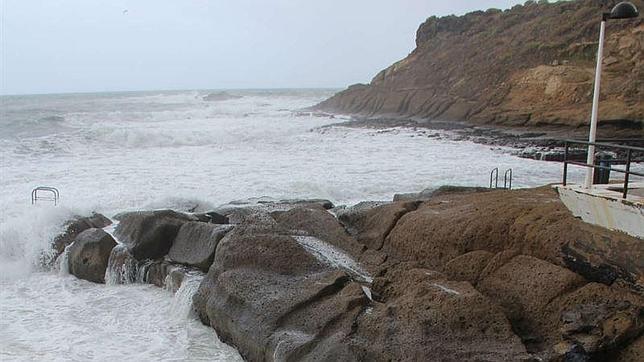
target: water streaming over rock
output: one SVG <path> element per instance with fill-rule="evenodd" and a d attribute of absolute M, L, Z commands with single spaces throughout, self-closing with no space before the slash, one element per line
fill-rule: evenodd
<path fill-rule="evenodd" d="M 128 284 L 136 282 L 138 278 L 138 262 L 130 253 L 126 246 L 122 244 L 119 244 L 112 249 L 105 275 L 105 280 L 107 285 Z"/>
<path fill-rule="evenodd" d="M 183 319 L 191 317 L 195 318 L 192 300 L 192 296 L 196 293 L 203 278 L 203 275 L 199 276 L 193 275 L 186 275 L 180 285 L 174 296 L 171 308 L 172 314 L 175 318 Z"/>

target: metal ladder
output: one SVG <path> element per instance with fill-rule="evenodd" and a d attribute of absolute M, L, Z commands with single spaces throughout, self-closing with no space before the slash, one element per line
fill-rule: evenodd
<path fill-rule="evenodd" d="M 35 204 L 39 201 L 53 201 L 55 206 L 58 204 L 60 197 L 60 193 L 57 188 L 44 186 L 40 186 L 33 189 L 31 193 L 31 204 Z M 39 195 L 39 191 L 41 194 L 45 192 L 45 195 Z"/>
<path fill-rule="evenodd" d="M 505 171 L 504 176 L 503 189 L 508 190 L 512 190 L 512 185 L 513 171 L 511 167 Z M 493 188 L 496 189 L 500 187 L 498 187 L 499 177 L 499 171 L 498 167 L 493 169 L 490 173 L 489 188 Z"/>

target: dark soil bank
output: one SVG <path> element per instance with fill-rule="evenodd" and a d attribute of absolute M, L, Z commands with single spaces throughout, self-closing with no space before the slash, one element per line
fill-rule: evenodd
<path fill-rule="evenodd" d="M 177 290 L 186 274 L 204 276 L 193 301 L 196 313 L 203 322 L 213 327 L 223 341 L 235 346 L 250 361 L 316 360 L 335 361 L 499 361 L 536 360 L 559 361 L 642 361 L 644 350 L 644 245 L 642 240 L 584 223 L 573 217 L 550 187 L 512 191 L 444 187 L 433 193 L 397 196 L 397 202 L 366 202 L 350 207 L 336 207 L 324 200 L 278 202 L 225 207 L 205 214 L 186 214 L 169 211 L 151 211 L 119 215 L 115 235 L 127 243 L 113 249 L 109 266 L 138 265 L 140 280 Z M 96 276 L 96 266 L 105 270 L 106 250 L 92 246 L 113 243 L 109 236 L 93 229 L 77 236 L 72 248 L 97 251 L 85 261 L 97 261 L 89 274 L 71 269 L 78 277 L 101 282 Z M 77 266 L 84 253 L 70 253 L 69 266 Z"/>

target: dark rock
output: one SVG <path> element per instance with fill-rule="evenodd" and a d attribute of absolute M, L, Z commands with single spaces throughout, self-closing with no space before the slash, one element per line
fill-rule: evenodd
<path fill-rule="evenodd" d="M 167 254 L 180 228 L 184 223 L 199 220 L 194 216 L 184 214 L 169 210 L 161 210 L 159 211 L 153 211 L 133 212 L 120 215 L 120 222 L 116 228 L 114 234 L 120 241 L 127 245 L 134 257 L 138 260 L 161 258 Z"/>
<path fill-rule="evenodd" d="M 96 228 L 92 228 L 84 231 L 76 237 L 69 250 L 68 261 L 69 272 L 79 278 L 97 283 L 105 283 L 105 274 L 112 249 L 117 245 L 113 238 L 107 233 L 101 229 Z"/>
<path fill-rule="evenodd" d="M 212 211 L 204 213 L 192 214 L 194 216 L 201 222 L 206 222 L 216 224 L 228 224 L 230 223 L 229 218 L 217 212 Z"/>
<path fill-rule="evenodd" d="M 350 333 L 352 321 L 368 302 L 359 285 L 353 282 L 345 272 L 329 265 L 308 252 L 292 237 L 276 223 L 266 220 L 252 224 L 246 223 L 235 228 L 220 241 L 213 264 L 193 300 L 195 308 L 201 319 L 215 329 L 222 340 L 234 345 L 247 360 L 302 360 L 313 359 L 328 360 L 332 356 L 344 361 L 349 359 L 341 344 L 329 342 L 340 340 Z"/>
<path fill-rule="evenodd" d="M 398 202 L 381 205 L 372 208 L 366 207 L 361 207 L 339 215 L 340 220 L 350 233 L 356 238 L 358 242 L 370 249 L 381 250 L 384 241 L 401 217 L 407 213 L 416 209 L 419 202 Z"/>
<path fill-rule="evenodd" d="M 87 217 L 77 217 L 67 222 L 65 231 L 54 238 L 52 245 L 54 251 L 54 255 L 49 261 L 45 261 L 45 264 L 49 264 L 59 256 L 64 251 L 67 246 L 73 242 L 77 235 L 86 230 L 92 228 L 103 228 L 112 224 L 111 220 L 101 214 L 95 213 Z"/>
<path fill-rule="evenodd" d="M 225 216 L 213 211 L 209 212 L 205 214 L 210 217 L 210 222 L 214 224 L 229 224 L 229 219 Z"/>
<path fill-rule="evenodd" d="M 284 200 L 279 200 L 278 204 L 291 205 L 295 207 L 300 206 L 309 206 L 309 207 L 318 205 L 325 209 L 330 209 L 334 208 L 334 204 L 330 200 L 322 199 L 286 199 Z"/>
<path fill-rule="evenodd" d="M 364 201 L 357 204 L 350 206 L 340 206 L 330 210 L 340 221 L 351 235 L 355 235 L 356 231 L 349 226 L 356 223 L 359 219 L 363 217 L 366 212 L 371 209 L 381 206 L 386 205 L 392 203 L 389 201 Z"/>
<path fill-rule="evenodd" d="M 612 353 L 609 360 L 624 362 L 639 362 L 644 360 L 644 334 L 641 335 L 634 341 L 628 345 L 620 351 L 616 353 Z"/>
<path fill-rule="evenodd" d="M 573 240 L 563 245 L 561 250 L 565 264 L 568 268 L 582 275 L 589 280 L 611 285 L 617 280 L 628 285 L 632 289 L 637 292 L 644 292 L 644 249 L 641 240 L 625 236 L 610 239 L 610 244 L 599 238 L 588 238 Z"/>
<path fill-rule="evenodd" d="M 359 316 L 349 342 L 358 360 L 456 361 L 473 360 L 496 361 L 514 361 L 527 360 L 529 356 L 520 340 L 513 332 L 501 309 L 490 299 L 480 293 L 467 282 L 448 281 L 442 274 L 425 269 L 391 269 L 384 275 L 374 280 L 374 292 L 381 295 L 383 302 L 374 302 L 372 306 Z"/>
<path fill-rule="evenodd" d="M 273 217 L 279 225 L 285 229 L 292 231 L 293 234 L 301 234 L 303 231 L 305 235 L 312 236 L 342 249 L 355 257 L 359 256 L 362 251 L 362 246 L 355 241 L 333 215 L 320 206 L 315 206 L 311 207 L 299 207 L 283 212 L 277 212 L 273 213 Z"/>
<path fill-rule="evenodd" d="M 205 101 L 213 102 L 218 101 L 223 101 L 242 98 L 244 96 L 230 94 L 224 91 L 219 92 L 211 93 L 201 98 Z"/>
<path fill-rule="evenodd" d="M 212 263 L 217 245 L 222 238 L 232 229 L 233 225 L 220 225 L 198 222 L 189 222 L 182 225 L 168 253 L 170 260 L 177 263 L 196 267 L 206 272 Z"/>
<path fill-rule="evenodd" d="M 394 202 L 401 201 L 412 201 L 417 200 L 424 201 L 429 200 L 433 197 L 441 195 L 456 193 L 469 193 L 486 192 L 491 190 L 490 188 L 482 187 L 455 186 L 449 185 L 445 185 L 437 188 L 428 188 L 418 193 L 395 194 L 393 200 Z"/>
<path fill-rule="evenodd" d="M 564 268 L 530 256 L 520 255 L 513 258 L 490 274 L 481 279 L 477 285 L 477 289 L 490 298 L 497 301 L 503 308 L 505 313 L 513 324 L 516 332 L 525 339 L 535 340 L 538 348 L 542 342 L 555 343 L 559 342 L 558 333 L 552 333 L 555 327 L 542 324 L 549 303 L 558 296 L 582 286 L 585 282 L 582 277 Z"/>
<path fill-rule="evenodd" d="M 166 278 L 170 273 L 174 266 L 170 262 L 163 260 L 156 260 L 142 265 L 144 275 L 143 282 L 155 285 L 162 288 L 166 286 Z"/>
<path fill-rule="evenodd" d="M 548 305 L 545 313 L 543 314 L 541 324 L 548 327 L 548 331 L 554 336 L 562 336 L 568 341 L 582 347 L 595 360 L 603 359 L 602 357 L 623 349 L 644 332 L 644 321 L 642 317 L 644 313 L 644 304 L 641 297 L 620 289 L 612 288 L 599 283 L 590 283 L 552 300 Z"/>
<path fill-rule="evenodd" d="M 233 201 L 226 205 L 222 206 L 213 211 L 228 219 L 228 222 L 232 224 L 239 224 L 244 222 L 248 219 L 255 219 L 259 216 L 268 214 L 272 212 L 287 211 L 296 208 L 312 208 L 321 207 L 325 209 L 330 209 L 334 207 L 330 201 L 322 199 L 304 199 L 282 200 L 274 199 L 266 197 Z"/>

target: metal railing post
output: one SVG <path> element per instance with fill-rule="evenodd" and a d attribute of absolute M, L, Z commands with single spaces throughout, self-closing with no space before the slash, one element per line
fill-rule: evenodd
<path fill-rule="evenodd" d="M 567 159 L 568 161 L 569 144 L 566 140 L 565 142 L 564 155 L 563 175 L 563 186 L 566 186 L 567 184 L 567 172 L 568 164 Z"/>
<path fill-rule="evenodd" d="M 490 176 L 490 180 L 489 187 L 492 188 L 492 183 L 494 178 L 495 180 L 494 189 L 498 188 L 498 175 L 499 171 L 498 168 L 495 168 L 491 171 Z"/>
<path fill-rule="evenodd" d="M 627 157 L 625 171 L 624 189 L 623 192 L 623 199 L 627 198 L 630 169 L 632 150 L 628 149 L 627 152 Z"/>

